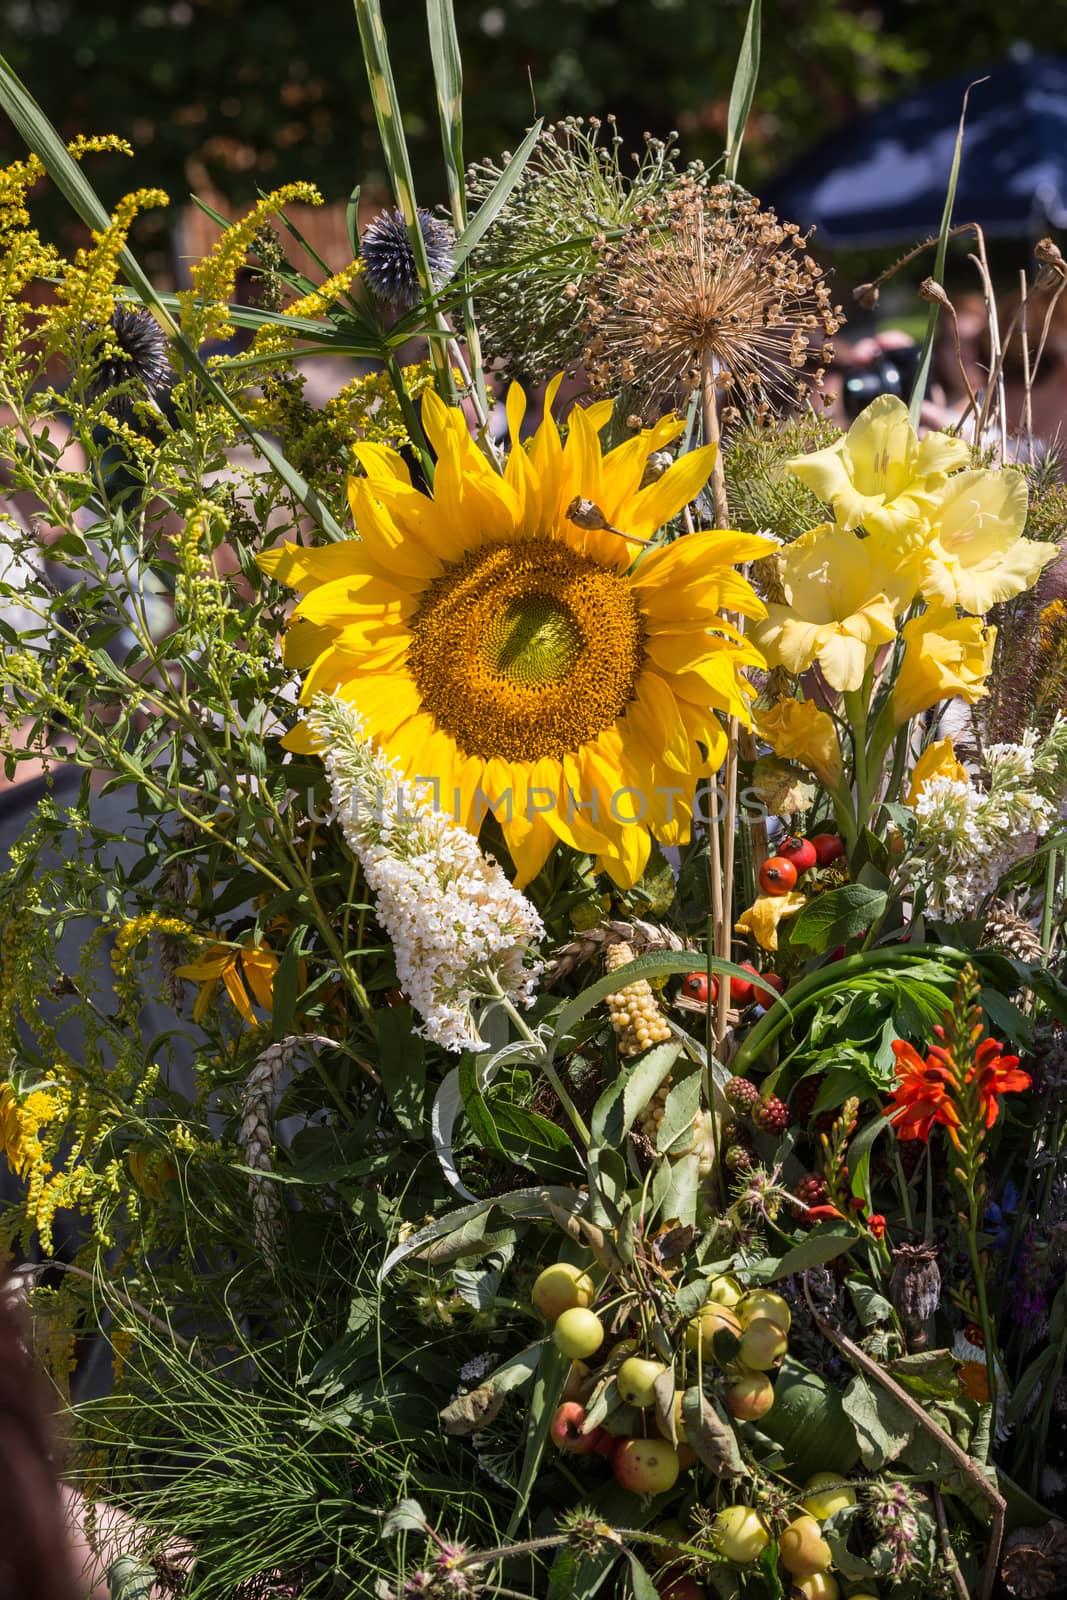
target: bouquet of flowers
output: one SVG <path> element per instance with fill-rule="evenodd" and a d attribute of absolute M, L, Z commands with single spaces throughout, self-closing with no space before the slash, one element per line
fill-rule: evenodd
<path fill-rule="evenodd" d="M 535 124 L 514 154 L 464 167 L 460 51 L 450 0 L 428 5 L 448 207 L 417 203 L 378 0 L 355 6 L 394 203 L 364 225 L 350 204 L 351 262 L 312 278 L 292 263 L 310 183 L 266 194 L 193 268 L 188 290 L 157 291 L 130 247 L 138 214 L 167 196 L 140 188 L 107 213 L 84 171 L 110 136 L 63 142 L 2 63 L 0 95 L 29 152 L 0 175 L 0 439 L 9 485 L 0 641 L 6 776 L 34 776 L 29 813 L 0 885 L 0 1147 L 8 1171 L 2 1237 L 31 1307 L 36 1348 L 65 1409 L 82 1519 L 116 1596 L 506 1596 L 845 1600 L 1055 1594 L 1067 1583 L 1062 1460 L 1067 1350 L 1067 993 L 1061 968 L 1067 753 L 1067 615 L 1051 578 L 1067 514 L 1054 463 L 1008 462 L 982 429 L 917 433 L 939 290 L 913 404 L 882 394 L 842 433 L 818 405 L 842 312 L 803 235 L 740 187 L 738 162 L 759 52 L 753 5 L 718 176 L 650 137 L 630 170 L 613 123 Z M 66 256 L 34 227 L 32 190 L 46 176 L 72 203 L 92 237 Z M 324 404 L 306 396 L 309 358 L 359 364 Z M 1067 271 L 1050 245 L 1040 270 L 1063 289 Z M 253 273 L 253 304 L 234 303 L 239 270 Z"/>

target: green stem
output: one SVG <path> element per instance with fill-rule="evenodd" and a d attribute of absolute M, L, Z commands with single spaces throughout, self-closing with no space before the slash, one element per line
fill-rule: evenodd
<path fill-rule="evenodd" d="M 1045 964 L 1049 960 L 1055 909 L 1055 899 L 1059 865 L 1059 852 L 1054 849 L 1047 852 L 1041 930 L 1041 940 Z"/>
<path fill-rule="evenodd" d="M 567 1114 L 580 1141 L 587 1149 L 591 1144 L 591 1136 L 587 1125 L 579 1113 L 541 1042 L 535 1036 L 502 987 L 495 973 L 489 971 L 485 975 L 494 999 L 498 1002 L 509 1017 L 522 1038 L 532 1045 L 537 1053 L 534 1061 L 548 1080 Z"/>
<path fill-rule="evenodd" d="M 995 1423 L 997 1396 L 996 1364 L 994 1349 L 994 1334 L 989 1314 L 984 1273 L 981 1266 L 977 1244 L 978 1218 L 978 1206 L 974 1170 L 968 1176 L 968 1218 L 967 1235 L 968 1251 L 978 1299 L 980 1322 L 982 1327 L 990 1402 L 993 1408 L 993 1425 L 990 1432 L 995 1432 Z"/>
<path fill-rule="evenodd" d="M 402 374 L 402 370 L 394 352 L 390 350 L 385 357 L 385 364 L 413 446 L 418 452 L 421 465 L 429 487 L 433 486 L 435 465 L 430 447 Z"/>

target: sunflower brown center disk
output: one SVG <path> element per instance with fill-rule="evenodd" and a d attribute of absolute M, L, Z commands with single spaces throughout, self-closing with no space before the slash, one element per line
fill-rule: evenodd
<path fill-rule="evenodd" d="M 550 540 L 532 539 L 508 545 L 483 545 L 452 565 L 428 588 L 412 621 L 407 662 L 426 710 L 467 756 L 528 762 L 573 752 L 612 724 L 633 698 L 643 655 L 640 613 L 627 581 L 589 557 Z"/>

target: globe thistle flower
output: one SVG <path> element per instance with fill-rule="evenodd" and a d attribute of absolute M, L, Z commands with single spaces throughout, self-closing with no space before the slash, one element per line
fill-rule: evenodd
<path fill-rule="evenodd" d="M 486 346 L 501 364 L 505 377 L 543 383 L 580 362 L 583 348 L 584 288 L 607 236 L 634 225 L 642 207 L 661 198 L 679 180 L 672 132 L 664 141 L 646 133 L 643 152 L 632 156 L 632 171 L 624 171 L 623 140 L 612 115 L 605 119 L 569 117 L 544 129 L 514 189 L 478 247 L 478 312 Z M 483 203 L 501 177 L 502 165 L 487 159 L 470 167 L 465 180 L 471 211 Z M 689 176 L 699 183 L 703 169 L 690 167 Z"/>
<path fill-rule="evenodd" d="M 820 381 L 833 352 L 827 341 L 840 325 L 840 308 L 834 306 L 821 268 L 805 251 L 805 240 L 794 223 L 784 223 L 731 184 L 706 185 L 683 179 L 672 189 L 641 207 L 635 223 L 617 242 L 606 243 L 588 287 L 585 308 L 585 365 L 596 394 L 630 389 L 638 404 L 659 414 L 677 407 L 709 371 L 717 387 L 759 414 L 790 406 Z"/>
<path fill-rule="evenodd" d="M 380 301 L 408 310 L 417 304 L 422 296 L 414 254 L 406 222 L 400 209 L 393 209 L 379 214 L 363 233 L 360 242 L 366 282 Z M 454 236 L 450 227 L 426 210 L 420 209 L 417 214 L 434 290 L 440 290 L 452 271 L 452 248 Z"/>
<path fill-rule="evenodd" d="M 109 409 L 123 421 L 130 421 L 136 403 L 148 401 L 161 410 L 169 397 L 175 381 L 175 374 L 171 364 L 167 336 L 151 312 L 142 306 L 116 303 L 112 316 L 104 328 L 88 328 L 87 352 L 93 369 L 84 390 L 89 401 L 105 399 Z"/>

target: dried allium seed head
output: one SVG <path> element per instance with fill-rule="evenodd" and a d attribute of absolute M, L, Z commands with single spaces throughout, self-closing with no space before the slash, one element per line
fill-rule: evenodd
<path fill-rule="evenodd" d="M 605 394 L 632 387 L 649 409 L 666 410 L 705 377 L 752 408 L 770 403 L 786 407 L 805 393 L 813 378 L 808 362 L 826 357 L 826 348 L 812 329 L 830 337 L 840 325 L 840 308 L 834 306 L 820 266 L 803 251 L 804 240 L 795 229 L 728 184 L 705 187 L 687 179 L 647 205 L 622 238 L 606 244 L 586 288 L 586 365 L 593 389 Z"/>

